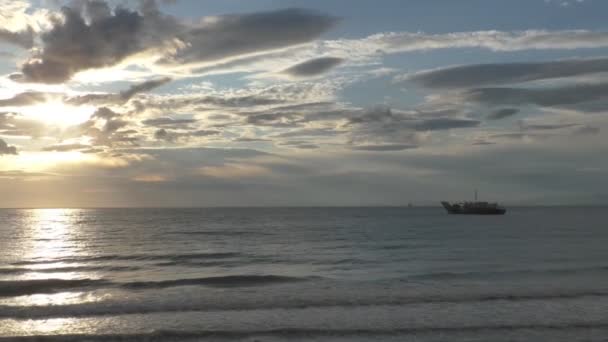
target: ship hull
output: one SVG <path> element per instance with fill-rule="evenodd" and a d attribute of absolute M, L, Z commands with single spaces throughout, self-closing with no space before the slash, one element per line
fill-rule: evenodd
<path fill-rule="evenodd" d="M 449 204 L 451 203 L 445 202 L 441 202 L 443 206 L 449 214 L 464 215 L 503 215 L 506 213 L 506 209 L 499 207 L 476 207 L 470 208 L 454 205 Z"/>
<path fill-rule="evenodd" d="M 448 214 L 467 215 L 504 215 L 507 211 L 503 209 L 504 210 L 482 210 L 484 211 L 478 210 L 447 210 Z"/>

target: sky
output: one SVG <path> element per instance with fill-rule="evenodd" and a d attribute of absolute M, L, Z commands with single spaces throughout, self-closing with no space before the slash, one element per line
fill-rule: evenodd
<path fill-rule="evenodd" d="M 477 188 L 481 199 L 512 205 L 608 205 L 608 187 L 603 186 L 608 169 L 608 25 L 605 19 L 608 2 L 600 0 L 348 0 L 0 0 L 0 207 L 133 207 L 302 206 L 435 205 L 441 200 L 469 200 Z"/>

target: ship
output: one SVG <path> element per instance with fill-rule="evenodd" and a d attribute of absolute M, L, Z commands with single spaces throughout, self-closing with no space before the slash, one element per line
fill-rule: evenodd
<path fill-rule="evenodd" d="M 458 214 L 481 215 L 503 215 L 506 213 L 506 209 L 497 203 L 492 203 L 488 202 L 478 201 L 477 196 L 477 190 L 475 190 L 475 201 L 471 202 L 449 203 L 451 202 L 444 201 L 440 202 L 449 214 Z"/>

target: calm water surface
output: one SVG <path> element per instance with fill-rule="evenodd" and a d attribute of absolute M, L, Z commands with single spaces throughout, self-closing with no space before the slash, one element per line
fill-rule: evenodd
<path fill-rule="evenodd" d="M 88 209 L 0 210 L 0 339 L 43 341 L 87 340 L 92 341 L 415 341 L 605 341 L 608 334 L 608 231 L 606 208 L 514 208 L 505 216 L 449 216 L 438 208 L 306 208 L 226 209 Z"/>

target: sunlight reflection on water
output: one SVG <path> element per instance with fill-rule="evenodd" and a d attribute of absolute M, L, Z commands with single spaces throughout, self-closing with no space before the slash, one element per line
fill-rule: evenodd
<path fill-rule="evenodd" d="M 86 237 L 82 236 L 78 220 L 82 210 L 76 209 L 31 209 L 25 216 L 23 227 L 27 227 L 25 242 L 22 246 L 21 257 L 15 268 L 20 268 L 28 270 L 22 274 L 4 279 L 33 280 L 56 279 L 76 279 L 99 278 L 95 272 L 69 271 L 58 271 L 62 268 L 74 266 L 74 263 L 67 263 L 59 260 L 76 256 L 86 256 Z M 104 300 L 91 292 L 70 291 L 54 293 L 18 296 L 1 301 L 1 305 L 14 306 L 31 306 L 70 305 Z M 79 321 L 69 318 L 62 319 L 13 321 L 14 329 L 37 331 L 43 333 L 68 333 L 74 330 Z M 55 268 L 58 272 L 52 272 Z M 43 270 L 50 272 L 39 272 Z"/>
<path fill-rule="evenodd" d="M 75 209 L 33 209 L 28 217 L 30 221 L 28 225 L 30 232 L 30 246 L 29 250 L 25 251 L 24 259 L 35 259 L 52 260 L 72 254 L 74 247 L 73 240 L 80 241 L 78 227 L 73 222 L 75 216 L 79 210 Z"/>

